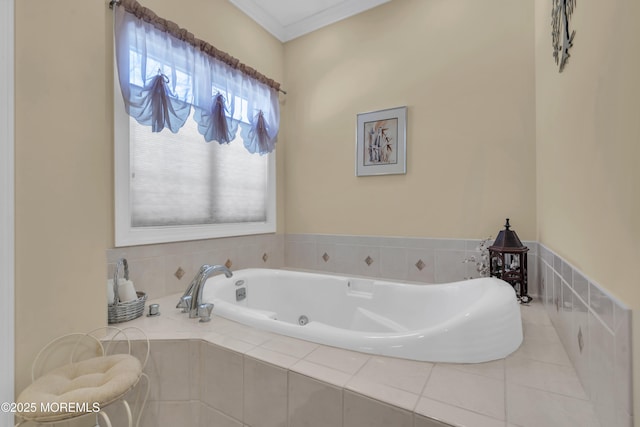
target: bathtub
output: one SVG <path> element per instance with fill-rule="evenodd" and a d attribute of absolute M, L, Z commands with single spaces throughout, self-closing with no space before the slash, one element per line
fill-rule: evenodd
<path fill-rule="evenodd" d="M 231 278 L 220 275 L 209 278 L 205 284 L 203 300 L 214 304 L 213 314 L 264 330 L 318 343 L 362 352 L 422 361 L 461 363 L 477 363 L 503 358 L 517 349 L 522 341 L 522 328 L 519 305 L 512 285 L 495 278 L 482 278 L 437 285 L 418 285 L 314 273 L 268 269 L 247 269 L 235 271 Z"/>

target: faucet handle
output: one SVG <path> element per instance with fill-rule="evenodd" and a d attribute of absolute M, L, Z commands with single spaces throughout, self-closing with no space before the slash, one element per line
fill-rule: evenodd
<path fill-rule="evenodd" d="M 186 313 L 189 312 L 191 303 L 192 297 L 191 295 L 185 295 L 180 298 L 180 300 L 178 304 L 177 304 L 176 308 L 182 308 L 182 313 Z"/>
<path fill-rule="evenodd" d="M 211 313 L 214 306 L 212 303 L 204 303 L 199 305 L 198 309 L 198 313 L 197 313 L 200 318 L 200 322 L 207 322 L 211 320 Z"/>

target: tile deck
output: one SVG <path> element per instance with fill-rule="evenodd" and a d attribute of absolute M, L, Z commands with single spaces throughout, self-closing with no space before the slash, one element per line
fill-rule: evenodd
<path fill-rule="evenodd" d="M 142 317 L 120 326 L 135 326 L 143 329 L 151 340 L 167 340 L 200 339 L 267 363 L 317 380 L 453 426 L 495 427 L 595 427 L 600 426 L 593 408 L 542 304 L 537 302 L 521 307 L 524 341 L 520 348 L 505 359 L 479 364 L 454 364 L 421 362 L 367 354 L 322 345 L 263 331 L 215 316 L 206 325 L 181 313 L 174 306 L 180 295 L 176 294 L 149 302 L 160 304 L 161 317 Z"/>

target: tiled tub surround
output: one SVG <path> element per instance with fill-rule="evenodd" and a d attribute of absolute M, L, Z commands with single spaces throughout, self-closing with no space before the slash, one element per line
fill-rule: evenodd
<path fill-rule="evenodd" d="M 229 263 L 232 270 L 251 267 L 272 268 L 280 268 L 284 266 L 284 236 L 280 234 L 257 235 L 184 242 L 115 248 L 107 250 L 108 278 L 112 278 L 115 264 L 119 258 L 126 258 L 129 265 L 130 277 L 138 290 L 146 292 L 151 299 L 179 292 L 183 292 L 203 264 L 222 264 Z"/>
<path fill-rule="evenodd" d="M 478 247 L 481 240 L 387 237 L 303 234 L 286 234 L 285 239 L 285 267 L 382 278 L 405 281 L 428 283 L 446 283 L 479 276 L 475 263 L 463 261 L 473 256 L 479 257 Z M 537 282 L 537 242 L 523 242 L 529 249 L 528 255 L 529 295 L 538 295 Z"/>
<path fill-rule="evenodd" d="M 633 425 L 632 401 L 631 311 L 608 294 L 596 283 L 586 277 L 569 263 L 543 245 L 539 245 L 539 270 L 541 298 L 552 322 L 583 385 L 586 393 L 590 397 L 602 426 L 629 427 Z"/>
<path fill-rule="evenodd" d="M 261 331 L 218 317 L 205 325 L 173 309 L 178 294 L 152 301 L 160 304 L 162 315 L 154 318 L 142 317 L 126 324 L 144 329 L 153 342 L 148 370 L 153 386 L 143 425 L 157 427 L 181 425 L 239 427 L 441 427 L 450 425 L 480 427 L 572 427 L 599 426 L 596 416 L 542 304 L 535 303 L 521 309 L 526 340 L 519 350 L 505 359 L 486 363 L 465 365 L 421 362 L 369 355 L 316 344 Z"/>
<path fill-rule="evenodd" d="M 466 258 L 479 255 L 477 250 L 480 240 L 413 238 L 299 234 L 267 234 L 260 235 L 116 248 L 107 250 L 108 278 L 112 277 L 116 261 L 123 257 L 128 260 L 131 278 L 138 290 L 145 291 L 151 299 L 183 291 L 202 264 L 225 264 L 229 262 L 232 270 L 247 268 L 290 268 L 425 283 L 446 283 L 479 276 L 474 263 L 463 263 Z M 529 290 L 531 295 L 538 295 L 537 285 L 537 242 L 524 242 L 529 248 Z"/>

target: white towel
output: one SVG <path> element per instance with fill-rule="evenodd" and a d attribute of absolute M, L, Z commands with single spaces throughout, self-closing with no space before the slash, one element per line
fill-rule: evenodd
<path fill-rule="evenodd" d="M 119 278 L 118 281 L 118 294 L 120 302 L 124 302 L 131 301 L 137 299 L 137 295 L 132 281 Z M 108 304 L 110 305 L 114 304 L 114 294 L 113 279 L 107 279 L 107 296 Z"/>
<path fill-rule="evenodd" d="M 132 280 L 127 280 L 125 281 L 119 282 L 118 292 L 120 301 L 125 302 L 136 300 L 138 298 Z"/>
<path fill-rule="evenodd" d="M 111 305 L 114 303 L 114 292 L 113 279 L 108 279 L 107 282 L 107 296 L 108 304 Z"/>

